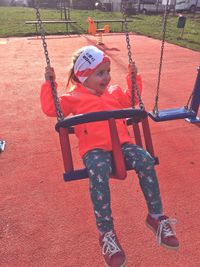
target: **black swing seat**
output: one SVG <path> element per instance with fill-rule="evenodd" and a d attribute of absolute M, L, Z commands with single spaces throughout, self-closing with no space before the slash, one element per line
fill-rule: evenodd
<path fill-rule="evenodd" d="M 56 131 L 59 132 L 60 127 L 61 128 L 69 128 L 76 125 L 86 123 L 92 122 L 103 121 L 107 120 L 111 118 L 117 119 L 130 118 L 137 122 L 141 121 L 142 118 L 146 118 L 149 114 L 145 111 L 140 109 L 136 109 L 128 108 L 127 109 L 115 110 L 110 111 L 92 112 L 85 114 L 76 115 L 74 116 L 65 118 L 63 121 L 59 121 L 55 126 Z M 72 127 L 70 131 L 72 131 L 73 134 L 73 132 Z"/>
<path fill-rule="evenodd" d="M 192 110 L 185 107 L 180 107 L 182 108 L 177 108 L 164 110 L 160 110 L 157 114 L 152 111 L 148 114 L 151 119 L 157 122 L 172 120 L 180 119 L 191 118 L 196 117 L 196 112 Z"/>
<path fill-rule="evenodd" d="M 148 113 L 145 111 L 140 109 L 136 109 L 128 108 L 130 109 L 115 110 L 111 111 L 93 112 L 85 114 L 75 115 L 76 116 L 66 118 L 62 121 L 57 122 L 55 126 L 56 131 L 59 132 L 62 152 L 65 169 L 65 173 L 63 175 L 65 181 L 70 181 L 88 178 L 88 173 L 86 168 L 75 170 L 74 171 L 69 140 L 68 134 L 74 133 L 74 126 L 80 124 L 92 122 L 103 121 L 107 120 L 110 124 L 110 120 L 121 119 L 128 119 L 130 120 L 129 124 L 136 126 L 136 132 L 138 128 L 139 130 L 138 122 L 142 122 L 143 126 L 143 133 L 145 130 L 144 136 L 146 148 L 155 160 L 155 164 L 158 164 L 158 159 L 154 155 L 150 132 L 148 124 Z M 111 141 L 114 142 L 116 141 L 113 139 L 118 139 L 117 128 L 114 120 L 115 131 L 113 136 L 111 132 Z M 136 143 L 137 144 L 142 146 L 142 142 L 140 134 L 136 133 L 135 135 Z M 119 159 L 115 160 L 114 158 L 115 163 L 113 167 L 114 169 L 120 168 L 120 164 Z M 114 170 L 113 176 L 117 176 L 114 174 L 118 171 Z M 109 131 L 113 132 L 112 131 L 112 125 Z M 126 179 L 124 178 L 119 178 L 115 177 L 118 179 Z M 115 153 L 113 150 L 113 154 Z M 135 134 L 135 128 L 134 131 Z"/>

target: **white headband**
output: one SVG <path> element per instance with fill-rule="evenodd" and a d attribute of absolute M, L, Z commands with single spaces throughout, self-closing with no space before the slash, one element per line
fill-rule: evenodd
<path fill-rule="evenodd" d="M 104 52 L 100 50 L 94 46 L 87 46 L 84 50 L 79 56 L 76 61 L 74 67 L 74 71 L 75 75 L 79 80 L 82 84 L 83 84 L 85 80 L 89 77 L 100 64 L 110 61 L 108 57 L 105 56 Z"/>

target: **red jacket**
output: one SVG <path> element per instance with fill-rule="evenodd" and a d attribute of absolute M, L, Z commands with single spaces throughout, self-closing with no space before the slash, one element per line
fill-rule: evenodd
<path fill-rule="evenodd" d="M 67 93 L 59 97 L 61 109 L 65 116 L 67 116 L 71 113 L 74 115 L 100 111 L 106 111 L 127 108 L 131 107 L 131 89 L 124 91 L 117 85 L 108 87 L 104 94 L 97 96 L 93 94 L 81 84 L 77 84 L 73 91 Z M 75 133 L 78 138 L 79 142 L 79 147 L 80 155 L 82 156 L 88 151 L 95 148 L 101 148 L 110 151 L 113 149 L 111 147 L 110 134 L 107 120 L 101 122 L 87 123 L 75 126 Z M 43 112 L 48 116 L 55 118 L 56 114 L 54 103 L 52 96 L 50 82 L 46 81 L 42 86 L 41 91 L 41 103 Z M 126 142 L 132 142 L 131 138 L 129 135 L 126 123 L 123 119 L 116 120 L 116 122 L 121 145 Z M 141 77 L 137 74 L 137 82 L 138 88 L 141 94 L 142 88 L 142 84 Z M 128 78 L 128 84 L 130 84 L 130 78 Z"/>

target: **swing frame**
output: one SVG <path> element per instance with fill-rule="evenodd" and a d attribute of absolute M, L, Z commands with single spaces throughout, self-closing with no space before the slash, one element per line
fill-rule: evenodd
<path fill-rule="evenodd" d="M 62 121 L 58 122 L 55 127 L 56 131 L 59 132 L 60 141 L 62 153 L 65 172 L 63 175 L 65 181 L 69 181 L 83 179 L 88 178 L 88 173 L 86 168 L 74 170 L 72 153 L 70 144 L 70 140 L 69 135 L 74 133 L 74 126 L 81 124 L 86 123 L 101 121 L 108 121 L 110 132 L 110 136 L 112 145 L 113 165 L 113 172 L 111 177 L 121 180 L 125 179 L 127 175 L 127 170 L 132 170 L 133 168 L 126 168 L 120 144 L 119 136 L 117 130 L 116 123 L 115 119 L 128 119 L 127 122 L 128 125 L 132 125 L 135 138 L 135 142 L 137 146 L 143 147 L 143 140 L 146 149 L 152 156 L 155 164 L 159 164 L 158 159 L 155 155 L 152 142 L 148 120 L 148 113 L 145 111 L 140 109 L 136 109 L 128 108 L 130 109 L 115 110 L 109 111 L 93 112 L 85 114 L 82 114 L 67 118 Z M 139 124 L 141 122 L 143 131 L 143 135 L 141 135 Z"/>

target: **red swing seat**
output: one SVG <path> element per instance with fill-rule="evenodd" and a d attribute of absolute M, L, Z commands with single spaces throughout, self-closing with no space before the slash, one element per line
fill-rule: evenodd
<path fill-rule="evenodd" d="M 55 127 L 59 134 L 61 148 L 65 171 L 64 176 L 64 180 L 67 181 L 83 179 L 88 177 L 88 173 L 85 168 L 77 170 L 74 170 L 71 148 L 70 143 L 69 134 L 74 133 L 73 126 L 84 123 L 107 120 L 109 124 L 111 141 L 112 143 L 112 149 L 114 164 L 112 177 L 119 179 L 125 179 L 126 175 L 126 169 L 123 157 L 118 134 L 115 119 L 125 118 L 129 118 L 126 124 L 132 124 L 133 130 L 135 137 L 135 143 L 143 148 L 142 142 L 142 138 L 140 132 L 139 123 L 142 123 L 143 135 L 146 149 L 151 155 L 154 159 L 155 164 L 158 164 L 158 158 L 154 156 L 154 151 L 151 136 L 148 120 L 148 114 L 145 110 L 141 109 L 134 109 L 134 108 L 110 111 L 95 112 L 84 114 L 79 115 L 64 119 L 64 115 L 62 112 L 57 94 L 56 87 L 54 81 L 50 80 L 52 89 L 52 93 L 54 100 L 57 116 L 58 122 Z M 38 1 L 35 7 L 37 20 L 40 30 L 47 66 L 50 66 L 50 60 L 48 55 L 47 44 L 45 40 L 45 33 L 40 15 L 39 8 L 39 3 Z M 131 56 L 129 35 L 128 34 L 127 22 L 125 17 L 126 39 L 129 59 L 129 63 L 133 62 L 132 61 Z M 142 101 L 139 96 L 139 105 L 144 107 Z M 137 94 L 138 94 L 137 85 L 136 87 Z"/>
<path fill-rule="evenodd" d="M 75 132 L 73 126 L 84 123 L 99 121 L 103 121 L 107 120 L 109 125 L 112 145 L 112 150 L 114 163 L 112 177 L 118 179 L 122 180 L 126 178 L 127 172 L 124 161 L 121 148 L 118 134 L 115 119 L 128 118 L 127 123 L 128 125 L 132 125 L 135 138 L 135 143 L 140 146 L 143 147 L 142 137 L 140 131 L 139 123 L 143 124 L 142 125 L 144 141 L 146 150 L 151 154 L 154 159 L 156 165 L 158 163 L 158 159 L 159 158 L 155 157 L 148 120 L 148 113 L 143 110 L 129 108 L 131 109 L 126 109 L 109 111 L 95 112 L 73 116 L 65 119 L 57 123 L 55 127 L 56 131 L 59 132 L 60 141 L 63 159 L 65 172 L 63 175 L 65 181 L 79 180 L 80 179 L 88 178 L 88 173 L 86 168 L 75 170 L 74 169 L 71 149 L 69 135 Z"/>

